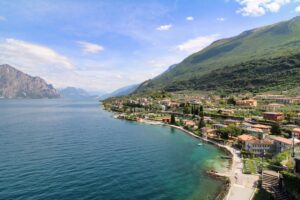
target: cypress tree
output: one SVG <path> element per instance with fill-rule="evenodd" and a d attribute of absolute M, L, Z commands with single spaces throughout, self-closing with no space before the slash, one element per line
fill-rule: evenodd
<path fill-rule="evenodd" d="M 175 115 L 173 114 L 171 114 L 171 118 L 170 123 L 172 124 L 176 124 Z"/>

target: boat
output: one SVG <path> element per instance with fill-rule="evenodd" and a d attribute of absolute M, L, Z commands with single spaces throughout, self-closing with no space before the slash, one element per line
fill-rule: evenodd
<path fill-rule="evenodd" d="M 200 146 L 204 145 L 201 143 L 196 144 L 199 146 Z"/>

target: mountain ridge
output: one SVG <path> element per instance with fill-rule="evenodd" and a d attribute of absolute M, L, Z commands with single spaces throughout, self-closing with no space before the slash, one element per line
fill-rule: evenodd
<path fill-rule="evenodd" d="M 192 54 L 186 58 L 174 68 L 156 77 L 141 84 L 135 92 L 145 92 L 151 90 L 168 90 L 170 87 L 173 90 L 196 89 L 192 84 L 187 84 L 183 87 L 177 88 L 175 87 L 183 82 L 187 83 L 192 80 L 201 80 L 205 76 L 214 71 L 228 67 L 234 66 L 254 60 L 274 59 L 282 57 L 288 57 L 300 53 L 300 49 L 298 47 L 300 43 L 300 17 L 295 17 L 293 19 L 245 31 L 238 35 L 233 37 L 217 40 L 207 47 L 200 51 Z"/>
<path fill-rule="evenodd" d="M 45 80 L 39 77 L 34 77 L 22 72 L 11 66 L 7 64 L 2 64 L 0 67 L 0 98 L 10 99 L 23 98 L 30 98 L 34 99 L 47 98 L 51 99 L 54 98 L 59 98 L 60 96 L 58 92 L 51 84 L 47 84 Z"/>

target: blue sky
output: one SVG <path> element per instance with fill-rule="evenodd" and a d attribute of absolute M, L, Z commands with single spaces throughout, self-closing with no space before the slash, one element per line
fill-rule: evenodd
<path fill-rule="evenodd" d="M 57 87 L 73 86 L 92 90 L 111 91 L 120 87 L 135 83 L 140 83 L 161 73 L 171 65 L 179 62 L 192 53 L 200 50 L 215 40 L 236 35 L 246 30 L 280 21 L 289 19 L 300 14 L 300 0 L 294 0 L 142 0 L 37 0 L 0 0 L 0 63 L 8 63 L 27 73 L 44 78 Z"/>

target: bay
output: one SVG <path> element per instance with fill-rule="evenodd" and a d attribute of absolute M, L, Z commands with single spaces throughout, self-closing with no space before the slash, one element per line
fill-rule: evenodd
<path fill-rule="evenodd" d="M 155 200 L 172 199 L 176 200 L 189 199 L 213 199 L 219 192 L 223 183 L 206 175 L 205 171 L 211 168 L 224 169 L 227 165 L 219 159 L 223 152 L 214 146 L 207 144 L 198 147 L 199 141 L 175 129 L 167 127 L 148 125 L 114 119 L 111 114 L 102 109 L 97 101 L 45 100 L 0 100 L 0 199 L 71 199 L 136 200 Z"/>

